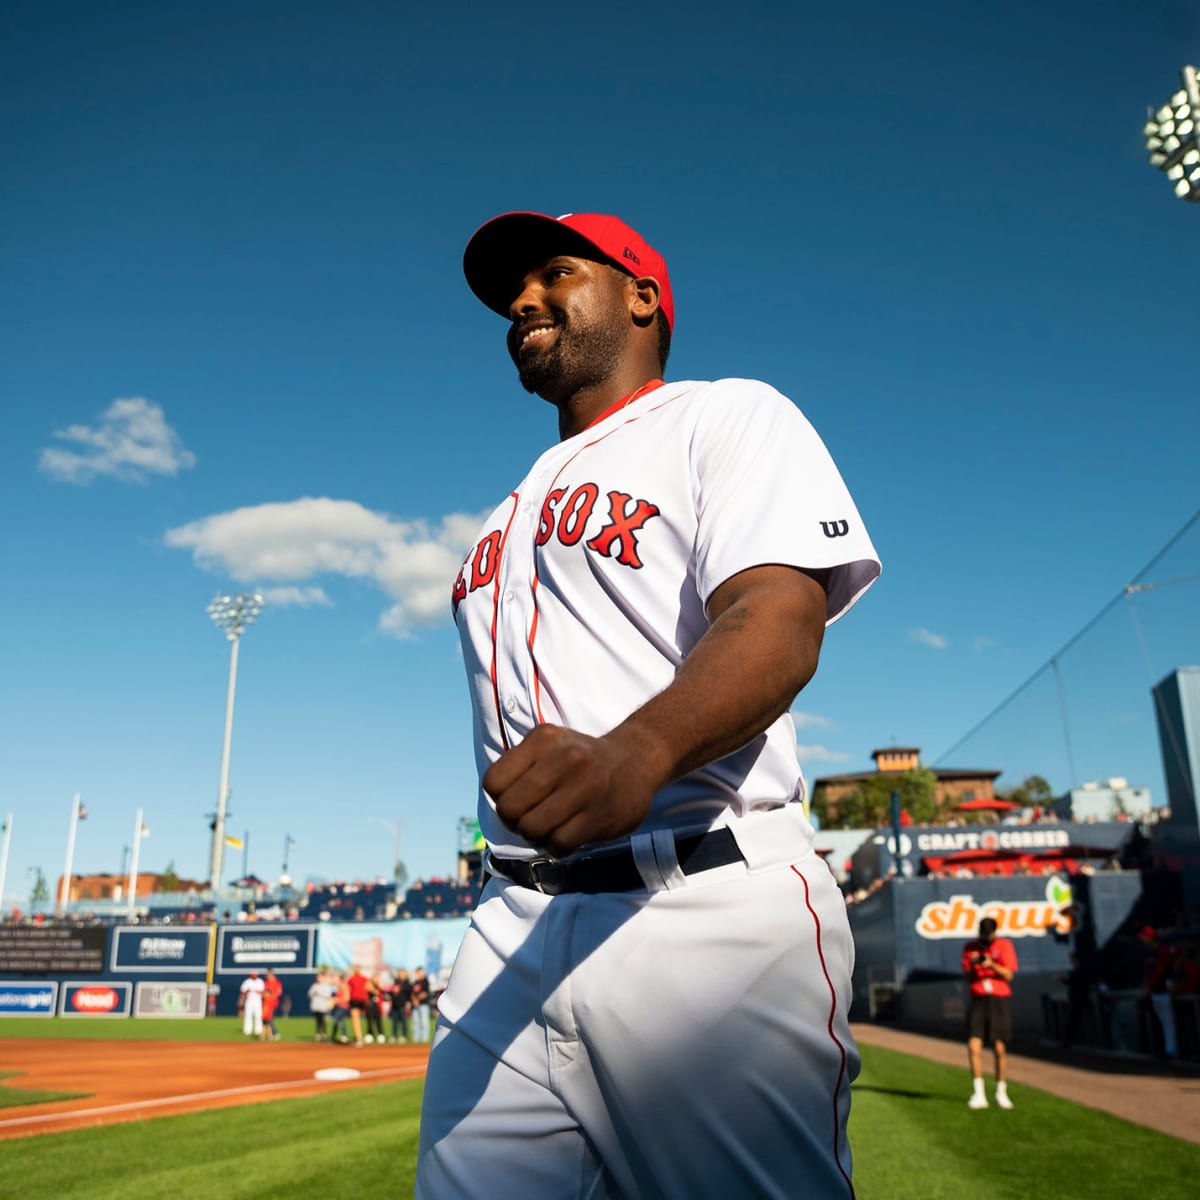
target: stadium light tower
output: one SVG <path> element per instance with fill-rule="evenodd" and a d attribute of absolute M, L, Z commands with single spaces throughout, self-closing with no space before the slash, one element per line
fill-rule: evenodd
<path fill-rule="evenodd" d="M 1150 165 L 1162 170 L 1173 183 L 1176 196 L 1192 202 L 1200 202 L 1200 93 L 1196 68 L 1186 65 L 1181 72 L 1182 88 L 1173 94 L 1167 103 L 1149 115 L 1144 130 Z"/>
<path fill-rule="evenodd" d="M 256 592 L 251 594 L 217 595 L 207 609 L 209 616 L 218 627 L 222 628 L 231 644 L 231 652 L 220 782 L 216 814 L 213 822 L 210 872 L 210 885 L 215 897 L 219 887 L 222 867 L 232 728 L 238 657 L 240 639 L 246 628 L 253 624 L 265 605 L 264 596 Z"/>

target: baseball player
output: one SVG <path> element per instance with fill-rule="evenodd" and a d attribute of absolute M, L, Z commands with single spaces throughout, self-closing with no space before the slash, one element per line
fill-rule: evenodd
<path fill-rule="evenodd" d="M 998 925 L 993 917 L 983 917 L 980 922 L 978 939 L 966 943 L 962 955 L 962 967 L 970 989 L 968 1016 L 968 1052 L 973 1081 L 972 1094 L 967 1103 L 971 1109 L 988 1108 L 988 1102 L 984 1087 L 982 1053 L 985 1042 L 991 1041 L 995 1063 L 995 1096 L 997 1105 L 1004 1110 L 1013 1108 L 1006 1084 L 1007 1044 L 1011 1037 L 1011 982 L 1017 972 L 1018 962 L 1015 948 L 1009 939 L 996 936 Z"/>
<path fill-rule="evenodd" d="M 852 1195 L 845 1127 L 858 1057 L 847 1025 L 852 949 L 842 896 L 813 847 L 789 706 L 814 673 L 825 626 L 845 613 L 880 573 L 879 563 L 852 499 L 824 445 L 794 405 L 763 382 L 662 382 L 675 304 L 665 260 L 633 230 L 613 216 L 509 213 L 481 226 L 463 259 L 468 283 L 483 302 L 509 320 L 507 344 L 523 385 L 556 407 L 560 437 L 486 520 L 452 590 L 470 686 L 481 788 L 480 816 L 491 874 L 441 1000 L 422 1113 L 417 1194 L 429 1200 L 454 1198 L 777 1197 Z M 749 331 L 745 305 L 729 319 Z"/>
<path fill-rule="evenodd" d="M 252 970 L 240 986 L 240 997 L 243 1021 L 243 1032 L 245 1036 L 261 1037 L 263 1033 L 263 1000 L 265 989 L 265 983 L 256 970 Z"/>

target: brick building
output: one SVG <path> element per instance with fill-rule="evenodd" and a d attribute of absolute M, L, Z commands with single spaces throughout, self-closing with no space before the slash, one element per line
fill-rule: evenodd
<path fill-rule="evenodd" d="M 128 900 L 128 876 L 102 873 L 93 875 L 72 875 L 70 884 L 69 903 L 93 900 Z M 163 874 L 151 872 L 139 872 L 136 887 L 137 896 L 146 896 L 162 892 Z M 176 877 L 173 890 L 179 893 L 200 892 L 208 887 L 208 883 Z M 63 877 L 59 875 L 54 893 L 55 901 L 61 896 Z"/>
<path fill-rule="evenodd" d="M 900 774 L 921 767 L 919 748 L 903 747 L 891 747 L 873 750 L 872 755 L 876 771 L 827 776 L 813 780 L 811 795 L 813 806 L 832 815 L 836 814 L 839 800 L 855 793 L 864 783 L 881 775 Z M 995 798 L 994 783 L 1003 771 L 938 768 L 930 768 L 936 777 L 935 800 L 940 809 L 949 812 L 958 804 L 968 801 Z"/>

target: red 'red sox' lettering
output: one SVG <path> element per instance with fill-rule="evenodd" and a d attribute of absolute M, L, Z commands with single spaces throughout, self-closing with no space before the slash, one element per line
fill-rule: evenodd
<path fill-rule="evenodd" d="M 626 508 L 632 501 L 632 496 L 615 490 L 608 493 L 611 520 L 598 534 L 586 543 L 588 547 L 605 556 L 613 557 L 613 544 L 619 542 L 621 546 L 620 552 L 615 556 L 620 563 L 639 570 L 644 565 L 637 552 L 636 532 L 651 518 L 659 514 L 659 508 L 645 500 L 637 500 L 631 513 Z"/>
<path fill-rule="evenodd" d="M 584 543 L 591 551 L 634 569 L 641 569 L 644 563 L 639 554 L 638 535 L 648 521 L 661 514 L 658 506 L 644 499 L 634 499 L 631 494 L 616 490 L 606 492 L 609 511 L 607 521 L 594 536 Z M 545 496 L 534 541 L 537 547 L 545 546 L 554 536 L 564 546 L 570 547 L 579 544 L 600 497 L 600 489 L 595 483 L 585 482 L 570 490 L 566 487 L 554 487 Z M 467 595 L 494 582 L 500 562 L 503 533 L 494 529 L 479 540 L 460 570 L 452 589 L 452 609 L 455 614 Z"/>
<path fill-rule="evenodd" d="M 574 490 L 564 505 L 558 524 L 558 536 L 561 543 L 569 547 L 578 544 L 600 491 L 595 484 L 585 483 Z"/>
<path fill-rule="evenodd" d="M 470 592 L 487 585 L 494 579 L 499 560 L 499 550 L 501 538 L 500 531 L 494 530 L 478 543 L 472 562 Z"/>
<path fill-rule="evenodd" d="M 538 533 L 535 540 L 536 546 L 543 546 L 548 542 L 554 531 L 556 519 L 554 509 L 566 493 L 566 488 L 556 488 L 547 493 L 542 507 Z"/>

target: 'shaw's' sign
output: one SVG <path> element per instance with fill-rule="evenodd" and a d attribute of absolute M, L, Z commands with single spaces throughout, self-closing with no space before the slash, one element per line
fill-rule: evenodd
<path fill-rule="evenodd" d="M 924 906 L 915 923 L 916 932 L 925 939 L 971 938 L 977 935 L 980 921 L 986 916 L 997 920 L 997 934 L 1010 938 L 1043 937 L 1049 931 L 1061 934 L 1070 933 L 1074 926 L 1074 915 L 1069 910 L 1073 899 L 1072 890 L 1069 883 L 1056 876 L 1047 879 L 1045 900 L 998 901 L 994 900 L 977 901 L 969 894 L 951 896 L 948 900 L 934 901 Z"/>

